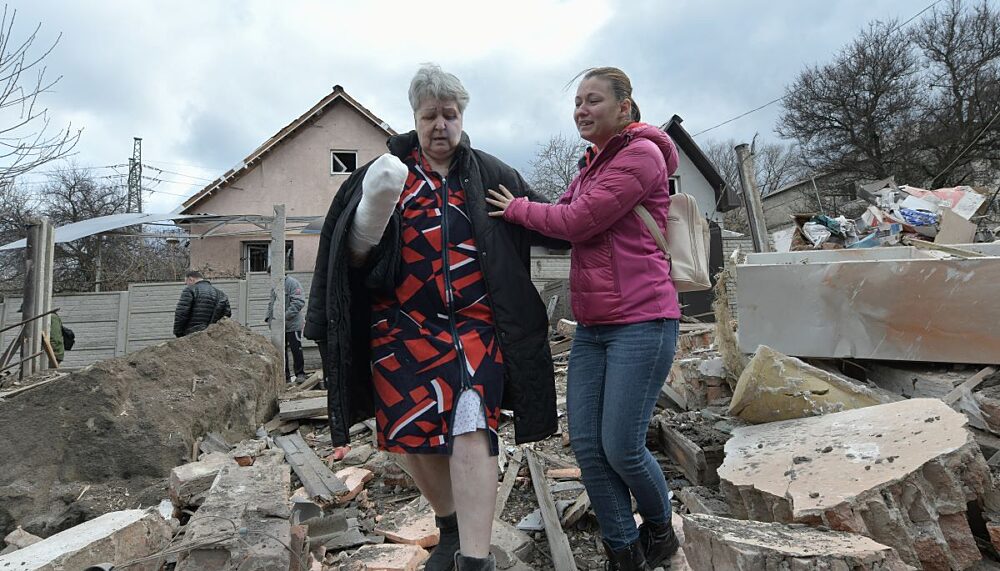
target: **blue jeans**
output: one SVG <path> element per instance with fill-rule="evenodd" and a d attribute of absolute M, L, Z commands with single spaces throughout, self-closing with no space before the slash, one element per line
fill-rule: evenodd
<path fill-rule="evenodd" d="M 626 325 L 577 326 L 569 363 L 567 400 L 569 429 L 572 447 L 604 538 L 616 551 L 638 540 L 638 531 L 632 515 L 630 493 L 634 496 L 644 521 L 660 524 L 668 522 L 671 514 L 667 483 L 660 467 L 645 445 L 649 422 L 661 388 L 668 374 L 674 357 L 679 329 L 679 320 L 663 319 Z"/>

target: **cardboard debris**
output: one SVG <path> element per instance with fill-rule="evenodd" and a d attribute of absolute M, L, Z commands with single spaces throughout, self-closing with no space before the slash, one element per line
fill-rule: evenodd
<path fill-rule="evenodd" d="M 878 389 L 873 389 L 845 379 L 761 345 L 738 381 L 729 409 L 729 413 L 751 423 L 764 423 L 825 414 L 876 405 L 898 400 L 897 396 Z"/>

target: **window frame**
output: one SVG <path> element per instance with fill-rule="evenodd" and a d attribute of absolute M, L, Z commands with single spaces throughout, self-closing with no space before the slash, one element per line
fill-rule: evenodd
<path fill-rule="evenodd" d="M 358 151 L 350 149 L 330 149 L 330 174 L 335 175 L 339 174 L 348 175 L 358 169 Z M 346 154 L 348 153 L 352 154 L 354 158 L 354 169 L 341 171 L 335 170 L 335 166 L 337 162 L 344 163 L 335 156 L 338 154 Z"/>
<path fill-rule="evenodd" d="M 271 242 L 268 240 L 250 240 L 241 242 L 241 263 L 244 275 L 254 272 L 265 272 L 270 260 L 270 246 Z M 251 268 L 250 248 L 262 246 L 266 248 L 267 260 L 263 269 L 255 270 Z M 286 273 L 294 270 L 294 240 L 285 240 L 285 259 Z"/>

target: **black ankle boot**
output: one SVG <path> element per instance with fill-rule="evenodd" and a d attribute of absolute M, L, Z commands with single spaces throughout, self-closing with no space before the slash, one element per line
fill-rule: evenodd
<path fill-rule="evenodd" d="M 640 546 L 640 541 L 637 541 L 621 549 L 616 551 L 611 548 L 607 541 L 603 541 L 604 547 L 608 561 L 605 566 L 605 571 L 647 571 L 651 568 L 647 566 L 646 559 Z"/>
<path fill-rule="evenodd" d="M 661 565 L 676 553 L 679 547 L 679 541 L 673 529 L 670 521 L 666 524 L 643 523 L 639 526 L 640 542 L 650 569 Z"/>
<path fill-rule="evenodd" d="M 460 547 L 457 515 L 453 513 L 444 517 L 435 517 L 435 523 L 439 530 L 439 543 L 432 551 L 424 567 L 425 571 L 452 571 L 454 567 L 454 558 Z"/>
<path fill-rule="evenodd" d="M 460 552 L 455 552 L 455 567 L 457 571 L 495 571 L 496 567 L 495 557 L 492 553 L 486 558 L 476 558 L 463 556 Z"/>

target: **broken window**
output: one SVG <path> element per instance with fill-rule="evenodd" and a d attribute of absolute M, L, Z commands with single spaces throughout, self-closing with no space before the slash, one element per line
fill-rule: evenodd
<path fill-rule="evenodd" d="M 680 181 L 678 176 L 669 177 L 668 184 L 669 182 L 669 195 L 673 196 L 674 195 L 680 192 Z"/>
<path fill-rule="evenodd" d="M 346 173 L 350 173 L 357 169 L 357 151 L 331 151 L 331 174 Z"/>
<path fill-rule="evenodd" d="M 270 241 L 260 241 L 258 242 L 244 242 L 244 251 L 243 264 L 245 272 L 262 272 L 266 271 L 270 262 Z M 293 241 L 286 241 L 285 250 L 285 272 L 294 271 L 294 248 Z"/>

